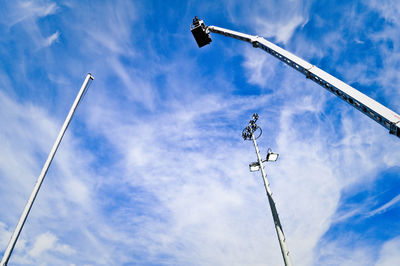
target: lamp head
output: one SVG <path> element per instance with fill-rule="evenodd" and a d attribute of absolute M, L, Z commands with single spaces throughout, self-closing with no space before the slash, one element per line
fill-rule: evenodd
<path fill-rule="evenodd" d="M 250 163 L 249 166 L 250 172 L 260 171 L 258 170 L 260 170 L 260 166 L 258 162 L 252 162 L 254 163 Z"/>
<path fill-rule="evenodd" d="M 266 158 L 266 161 L 270 161 L 273 162 L 277 161 L 277 160 L 279 156 L 279 154 L 277 153 L 272 152 L 271 148 L 270 150 L 269 148 L 268 151 Z"/>
<path fill-rule="evenodd" d="M 254 113 L 252 117 L 252 119 L 254 122 L 254 123 L 258 120 L 259 116 L 257 113 Z"/>
<path fill-rule="evenodd" d="M 191 26 L 191 31 L 197 43 L 199 48 L 200 48 L 208 44 L 212 41 L 209 34 L 209 31 L 203 20 L 200 20 L 196 15 L 194 19 L 193 18 L 193 23 Z"/>

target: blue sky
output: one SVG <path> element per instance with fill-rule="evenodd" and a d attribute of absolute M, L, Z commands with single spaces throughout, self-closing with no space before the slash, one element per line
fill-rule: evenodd
<path fill-rule="evenodd" d="M 253 144 L 242 141 L 241 132 L 255 111 L 260 115 L 259 124 L 265 133 L 258 141 L 263 155 L 269 147 L 281 154 L 278 162 L 265 166 L 269 179 L 294 265 L 400 265 L 400 192 L 400 141 L 375 122 L 279 61 L 248 44 L 214 34 L 212 44 L 199 50 L 188 28 L 195 14 L 209 24 L 264 37 L 353 86 L 400 114 L 400 4 L 396 1 L 234 1 L 3 1 L 0 8 L 0 250 L 4 251 L 30 193 L 71 105 L 87 73 L 92 73 L 95 79 L 79 107 L 46 177 L 11 258 L 9 265 L 282 265 L 282 259 L 260 173 L 248 172 L 248 163 L 256 160 Z"/>

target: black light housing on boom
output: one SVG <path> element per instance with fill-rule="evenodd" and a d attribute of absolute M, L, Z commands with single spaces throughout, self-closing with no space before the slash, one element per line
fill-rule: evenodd
<path fill-rule="evenodd" d="M 199 48 L 200 48 L 208 44 L 212 41 L 209 35 L 209 31 L 203 21 L 203 20 L 198 19 L 196 15 L 194 19 L 193 18 L 193 23 L 191 26 L 191 31 L 197 43 Z"/>

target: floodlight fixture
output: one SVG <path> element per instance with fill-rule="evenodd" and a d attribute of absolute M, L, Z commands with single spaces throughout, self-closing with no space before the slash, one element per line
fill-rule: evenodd
<path fill-rule="evenodd" d="M 252 120 L 255 122 L 258 120 L 259 116 L 257 113 L 254 113 L 252 117 Z"/>
<path fill-rule="evenodd" d="M 277 160 L 279 156 L 279 154 L 277 153 L 272 152 L 272 151 L 269 147 L 266 157 L 266 161 L 269 162 L 273 162 L 277 161 Z"/>
<path fill-rule="evenodd" d="M 242 136 L 244 140 L 251 140 L 254 136 L 254 139 L 258 139 L 262 134 L 262 130 L 256 123 L 259 117 L 257 113 L 254 113 L 251 120 L 249 122 L 248 126 L 245 127 L 242 132 Z M 258 131 L 258 133 L 254 133 L 257 131 Z"/>
<path fill-rule="evenodd" d="M 259 171 L 260 169 L 260 164 L 257 162 L 253 162 L 249 164 L 250 173 L 251 172 Z"/>
<path fill-rule="evenodd" d="M 191 31 L 197 43 L 199 48 L 200 48 L 208 44 L 212 41 L 210 37 L 209 31 L 207 27 L 204 23 L 202 19 L 201 21 L 196 15 L 194 19 L 193 18 L 193 23 L 191 26 Z"/>

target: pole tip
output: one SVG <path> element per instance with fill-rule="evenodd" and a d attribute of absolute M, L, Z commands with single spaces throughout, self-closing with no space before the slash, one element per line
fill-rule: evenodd
<path fill-rule="evenodd" d="M 90 79 L 93 80 L 94 80 L 94 78 L 91 73 L 88 73 Z"/>

